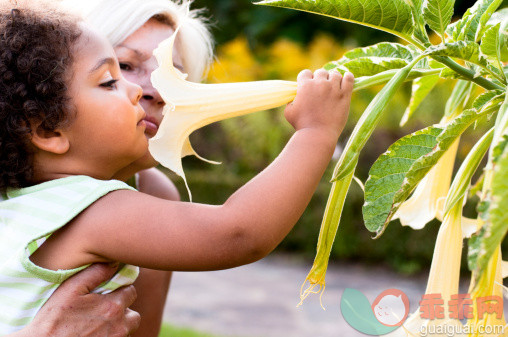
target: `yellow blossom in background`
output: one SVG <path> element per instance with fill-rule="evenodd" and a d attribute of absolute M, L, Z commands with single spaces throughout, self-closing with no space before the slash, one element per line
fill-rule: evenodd
<path fill-rule="evenodd" d="M 299 72 L 304 69 L 317 70 L 330 61 L 339 59 L 345 51 L 331 35 L 319 34 L 311 41 L 308 46 L 283 38 L 276 41 L 272 44 L 254 51 L 250 47 L 247 40 L 244 36 L 240 36 L 218 48 L 216 62 L 212 66 L 208 76 L 208 82 L 215 83 L 220 83 L 250 81 L 272 79 L 295 80 Z"/>
<path fill-rule="evenodd" d="M 299 44 L 286 39 L 282 39 L 275 42 L 267 51 L 267 60 L 265 68 L 269 77 L 285 79 L 295 79 L 299 72 L 304 69 L 309 68 L 310 61 L 306 50 Z"/>
<path fill-rule="evenodd" d="M 308 51 L 309 62 L 310 60 L 309 69 L 318 69 L 327 63 L 331 61 L 340 59 L 346 50 L 330 35 L 326 34 L 318 34 L 314 39 L 309 45 Z"/>
<path fill-rule="evenodd" d="M 208 82 L 215 83 L 240 82 L 259 80 L 264 70 L 251 51 L 247 41 L 245 37 L 240 36 L 220 47 L 217 52 L 217 59 L 212 66 L 208 75 Z"/>

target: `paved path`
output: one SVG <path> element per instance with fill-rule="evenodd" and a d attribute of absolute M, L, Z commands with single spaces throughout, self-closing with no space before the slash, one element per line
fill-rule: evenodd
<path fill-rule="evenodd" d="M 310 265 L 286 256 L 271 256 L 253 264 L 229 270 L 211 272 L 187 273 L 175 273 L 173 279 L 165 313 L 165 321 L 177 326 L 191 327 L 197 330 L 224 336 L 251 337 L 349 337 L 364 336 L 347 325 L 340 313 L 340 296 L 345 288 L 355 288 L 362 291 L 371 302 L 381 291 L 391 288 L 401 289 L 409 296 L 412 311 L 416 310 L 426 284 L 426 275 L 415 277 L 402 277 L 383 268 L 350 264 L 330 266 L 327 275 L 327 284 L 323 299 L 326 312 L 320 306 L 318 296 L 311 296 L 298 308 L 300 286 L 306 275 Z"/>

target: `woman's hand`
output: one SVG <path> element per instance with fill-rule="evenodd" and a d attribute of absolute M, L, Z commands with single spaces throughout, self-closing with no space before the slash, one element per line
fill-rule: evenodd
<path fill-rule="evenodd" d="M 37 314 L 33 321 L 26 327 L 17 333 L 8 336 L 13 337 L 33 336 L 56 337 L 100 337 L 107 336 L 124 337 L 128 336 L 138 328 L 140 321 L 140 317 L 138 313 L 127 308 L 136 300 L 136 289 L 132 286 L 124 287 L 110 294 L 102 295 L 91 293 L 91 291 L 114 275 L 117 266 L 102 264 L 95 264 L 67 280 L 60 286 Z"/>

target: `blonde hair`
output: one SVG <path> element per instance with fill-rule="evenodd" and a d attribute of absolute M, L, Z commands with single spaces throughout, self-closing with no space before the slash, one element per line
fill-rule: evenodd
<path fill-rule="evenodd" d="M 200 10 L 189 10 L 192 0 L 171 1 L 167 0 L 63 0 L 62 4 L 72 10 L 79 13 L 94 29 L 106 36 L 113 46 L 118 45 L 152 18 L 169 25 L 174 29 L 180 27 L 177 39 L 177 43 L 185 71 L 188 75 L 188 80 L 197 82 L 201 81 L 213 58 L 213 43 L 211 35 L 203 18 Z"/>

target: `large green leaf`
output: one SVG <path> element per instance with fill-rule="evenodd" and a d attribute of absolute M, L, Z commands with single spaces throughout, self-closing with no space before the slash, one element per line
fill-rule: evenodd
<path fill-rule="evenodd" d="M 254 4 L 294 9 L 327 16 L 367 26 L 388 32 L 411 42 L 413 30 L 413 17 L 411 7 L 403 0 L 380 0 L 376 1 L 368 0 L 264 0 Z"/>
<path fill-rule="evenodd" d="M 392 145 L 374 164 L 371 168 L 368 179 L 365 185 L 365 203 L 363 207 L 363 215 L 366 228 L 380 236 L 402 203 L 406 200 L 417 185 L 436 163 L 457 138 L 476 120 L 491 111 L 486 109 L 479 111 L 470 108 L 445 126 L 435 125 L 404 137 Z M 501 100 L 497 100 L 497 105 L 501 104 Z"/>
<path fill-rule="evenodd" d="M 443 37 L 445 36 L 445 31 L 449 24 L 453 15 L 454 7 L 455 0 L 425 0 L 423 7 L 423 15 L 427 24 L 428 24 L 430 28 L 439 34 Z"/>
<path fill-rule="evenodd" d="M 392 215 L 390 214 L 394 200 L 394 196 L 401 187 L 406 176 L 415 161 L 432 151 L 437 143 L 437 138 L 443 129 L 439 127 L 432 126 L 425 129 L 418 131 L 399 140 L 390 146 L 390 148 L 374 163 L 369 172 L 369 177 L 365 184 L 365 203 L 363 206 L 363 216 L 365 225 L 369 231 L 374 232 L 381 233 Z"/>
<path fill-rule="evenodd" d="M 468 41 L 475 42 L 479 36 L 477 36 L 477 31 L 481 31 L 483 26 L 504 0 L 478 0 L 472 7 L 468 9 L 461 19 L 455 24 L 447 30 L 447 33 L 452 36 L 454 41 Z"/>
<path fill-rule="evenodd" d="M 439 80 L 439 75 L 435 75 L 431 76 L 423 77 L 417 79 L 413 81 L 412 90 L 412 94 L 411 99 L 407 108 L 401 120 L 400 125 L 403 126 L 412 116 L 421 103 L 428 95 L 434 87 L 435 87 Z"/>

